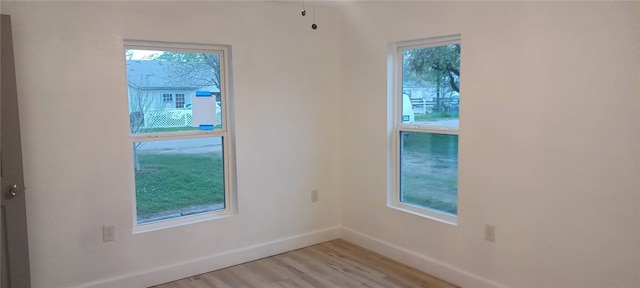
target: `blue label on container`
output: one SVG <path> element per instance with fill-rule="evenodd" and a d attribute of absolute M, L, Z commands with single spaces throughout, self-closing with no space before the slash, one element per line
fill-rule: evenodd
<path fill-rule="evenodd" d="M 212 97 L 212 92 L 208 91 L 196 91 L 196 97 Z"/>
<path fill-rule="evenodd" d="M 201 124 L 200 126 L 199 124 L 199 129 L 202 130 L 213 130 L 214 126 L 215 125 L 209 124 Z"/>

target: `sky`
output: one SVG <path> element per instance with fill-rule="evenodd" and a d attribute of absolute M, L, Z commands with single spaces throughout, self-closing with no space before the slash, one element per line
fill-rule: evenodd
<path fill-rule="evenodd" d="M 159 55 L 163 53 L 162 51 L 144 50 L 128 49 L 125 51 L 130 52 L 132 52 L 131 58 L 128 58 L 128 60 L 146 60 L 150 58 L 152 56 Z"/>

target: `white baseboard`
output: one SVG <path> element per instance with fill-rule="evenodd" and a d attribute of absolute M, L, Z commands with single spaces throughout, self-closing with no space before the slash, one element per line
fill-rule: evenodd
<path fill-rule="evenodd" d="M 392 259 L 399 262 L 412 267 L 461 287 L 486 288 L 504 288 L 505 286 L 496 283 L 458 268 L 429 257 L 425 256 L 363 233 L 354 230 L 343 226 L 341 233 L 343 239 Z"/>
<path fill-rule="evenodd" d="M 399 262 L 418 269 L 461 287 L 486 288 L 504 288 L 504 286 L 450 265 L 406 249 L 352 229 L 345 227 L 335 226 L 251 246 L 237 249 L 184 262 L 103 280 L 87 283 L 75 288 L 148 287 L 240 264 L 324 242 L 340 238 L 383 255 Z"/>
<path fill-rule="evenodd" d="M 290 251 L 320 243 L 340 238 L 340 234 L 341 230 L 339 226 L 335 226 L 285 238 L 275 240 L 268 242 L 224 252 L 185 262 L 112 278 L 85 284 L 77 287 L 94 288 L 135 287 L 147 287 L 164 283 L 220 269 Z"/>

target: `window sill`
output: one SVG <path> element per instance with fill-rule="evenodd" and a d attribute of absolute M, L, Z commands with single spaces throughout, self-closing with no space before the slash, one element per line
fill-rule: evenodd
<path fill-rule="evenodd" d="M 388 203 L 387 207 L 397 210 L 420 217 L 435 221 L 453 226 L 457 226 L 457 216 L 454 216 L 436 211 L 402 203 Z"/>
<path fill-rule="evenodd" d="M 147 223 L 141 224 L 134 223 L 133 234 L 137 234 L 159 230 L 193 224 L 208 221 L 222 219 L 230 217 L 234 215 L 229 209 L 221 210 L 203 213 L 195 215 L 191 215 L 179 217 Z"/>

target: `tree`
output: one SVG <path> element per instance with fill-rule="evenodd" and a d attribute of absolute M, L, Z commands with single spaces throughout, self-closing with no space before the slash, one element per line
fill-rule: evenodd
<path fill-rule="evenodd" d="M 188 84 L 194 87 L 214 86 L 220 89 L 220 63 L 219 54 L 211 53 L 168 52 L 165 52 L 153 58 L 150 60 L 167 61 L 169 73 L 175 77 L 173 79 L 181 84 Z"/>
<path fill-rule="evenodd" d="M 460 65 L 460 44 L 451 44 L 442 46 L 405 50 L 403 54 L 403 84 L 408 83 L 414 83 L 421 86 L 434 86 L 436 94 L 436 104 L 435 111 L 441 111 L 446 110 L 447 106 L 444 102 L 445 95 L 449 94 L 448 100 L 451 101 L 451 92 L 459 93 Z"/>
<path fill-rule="evenodd" d="M 141 79 L 132 81 L 132 79 L 128 79 L 129 106 L 130 108 L 130 134 L 136 134 L 147 133 L 153 128 L 145 122 L 145 114 L 152 109 L 157 109 L 158 102 L 152 97 L 154 96 L 142 87 L 144 87 L 145 79 Z M 136 172 L 141 170 L 138 158 L 138 152 L 140 148 L 145 142 L 133 142 L 134 166 Z"/>

